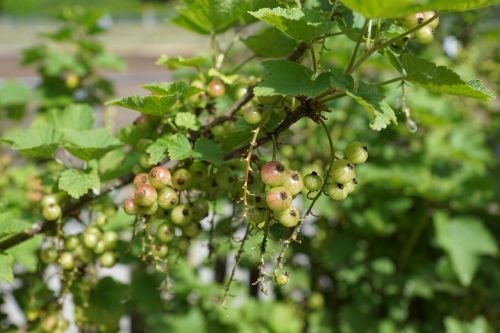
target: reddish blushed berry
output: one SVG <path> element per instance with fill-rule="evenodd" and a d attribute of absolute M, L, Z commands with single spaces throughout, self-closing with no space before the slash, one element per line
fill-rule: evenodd
<path fill-rule="evenodd" d="M 208 85 L 208 92 L 209 96 L 214 97 L 214 98 L 219 97 L 223 95 L 225 91 L 225 87 L 223 83 L 219 80 L 215 79 L 211 81 L 210 81 Z"/>
<path fill-rule="evenodd" d="M 143 184 L 136 189 L 134 193 L 134 199 L 136 203 L 140 206 L 146 207 L 151 205 L 156 202 L 157 198 L 157 192 L 154 187 L 148 184 Z"/>
<path fill-rule="evenodd" d="M 280 162 L 272 161 L 267 163 L 262 167 L 261 172 L 261 179 L 263 183 L 272 187 L 281 186 L 285 182 L 287 175 L 285 168 Z"/>
<path fill-rule="evenodd" d="M 153 168 L 149 171 L 149 181 L 151 185 L 157 189 L 162 189 L 169 185 L 171 180 L 171 176 L 170 171 L 166 168 L 162 166 L 158 166 Z"/>
<path fill-rule="evenodd" d="M 140 187 L 142 185 L 146 184 L 150 184 L 148 174 L 144 173 L 138 173 L 134 178 L 133 182 L 136 188 Z"/>
<path fill-rule="evenodd" d="M 136 215 L 138 212 L 138 207 L 136 203 L 135 202 L 134 198 L 128 198 L 124 201 L 122 206 L 126 214 L 131 215 Z"/>
<path fill-rule="evenodd" d="M 289 190 L 284 187 L 276 187 L 269 190 L 266 194 L 266 202 L 268 207 L 272 210 L 276 212 L 280 212 L 286 210 L 291 206 L 292 202 L 292 195 Z"/>

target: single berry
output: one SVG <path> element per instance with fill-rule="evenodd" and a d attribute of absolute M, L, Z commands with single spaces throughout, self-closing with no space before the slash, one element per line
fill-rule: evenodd
<path fill-rule="evenodd" d="M 84 245 L 88 248 L 94 248 L 97 244 L 101 238 L 101 232 L 97 230 L 98 231 L 94 231 L 92 227 L 88 227 L 83 233 L 82 236 L 82 241 Z"/>
<path fill-rule="evenodd" d="M 433 11 L 427 11 L 423 13 L 424 17 L 424 21 L 426 21 L 432 18 L 435 14 L 435 12 Z M 439 18 L 440 17 L 436 18 L 427 25 L 433 29 L 435 29 L 438 27 L 439 23 Z"/>
<path fill-rule="evenodd" d="M 339 201 L 344 199 L 347 197 L 348 193 L 347 187 L 342 184 L 338 183 L 332 183 L 327 185 L 326 191 L 330 198 L 334 200 Z"/>
<path fill-rule="evenodd" d="M 224 94 L 225 90 L 225 86 L 224 85 L 220 80 L 215 79 L 211 81 L 210 80 L 208 87 L 208 92 L 209 96 L 214 97 L 214 98 L 219 97 Z"/>
<path fill-rule="evenodd" d="M 106 215 L 104 213 L 100 212 L 99 212 L 96 217 L 95 221 L 95 225 L 99 227 L 104 227 L 107 223 L 108 219 Z"/>
<path fill-rule="evenodd" d="M 332 177 L 335 182 L 342 184 L 349 182 L 355 176 L 354 169 L 354 165 L 349 162 L 348 160 L 344 159 L 335 160 L 330 171 L 330 177 Z"/>
<path fill-rule="evenodd" d="M 425 20 L 425 18 L 424 13 L 417 13 L 404 17 L 403 20 L 403 24 L 408 28 L 412 28 L 424 22 Z"/>
<path fill-rule="evenodd" d="M 263 183 L 272 187 L 281 186 L 285 182 L 287 175 L 285 168 L 280 162 L 272 161 L 267 163 L 262 167 L 261 172 L 261 179 Z"/>
<path fill-rule="evenodd" d="M 293 207 L 291 207 L 286 210 L 279 213 L 278 216 L 278 221 L 283 225 L 286 227 L 295 227 L 298 223 L 300 218 L 300 214 L 297 208 Z"/>
<path fill-rule="evenodd" d="M 204 218 L 208 215 L 209 211 L 209 204 L 207 200 L 202 198 L 199 198 L 192 203 L 191 208 L 193 213 L 193 217 L 197 220 L 200 220 Z"/>
<path fill-rule="evenodd" d="M 346 183 L 345 186 L 347 189 L 348 194 L 352 193 L 354 191 L 357 184 L 357 182 L 356 178 L 353 178 L 350 182 Z"/>
<path fill-rule="evenodd" d="M 42 261 L 46 264 L 54 263 L 57 260 L 58 254 L 57 250 L 53 247 L 51 246 L 41 250 L 40 256 Z"/>
<path fill-rule="evenodd" d="M 92 250 L 96 254 L 101 254 L 105 252 L 106 248 L 105 244 L 101 239 Z"/>
<path fill-rule="evenodd" d="M 321 177 L 318 175 L 316 171 L 314 171 L 304 177 L 304 185 L 306 189 L 313 192 L 315 191 L 319 191 L 321 188 L 323 182 Z"/>
<path fill-rule="evenodd" d="M 75 266 L 75 259 L 72 253 L 65 251 L 61 253 L 58 260 L 61 267 L 65 270 L 70 270 L 74 268 Z"/>
<path fill-rule="evenodd" d="M 74 255 L 83 263 L 88 264 L 93 261 L 93 252 L 89 249 L 81 245 L 74 251 Z"/>
<path fill-rule="evenodd" d="M 183 235 L 184 235 L 189 238 L 193 239 L 198 237 L 201 232 L 201 228 L 198 223 L 194 223 L 192 224 L 188 224 L 184 226 L 183 227 Z"/>
<path fill-rule="evenodd" d="M 158 196 L 157 192 L 154 187 L 148 184 L 143 184 L 136 189 L 134 193 L 134 199 L 136 203 L 137 204 L 144 207 L 154 205 L 152 204 L 156 202 Z"/>
<path fill-rule="evenodd" d="M 76 249 L 80 244 L 80 240 L 79 239 L 77 236 L 72 235 L 72 236 L 67 237 L 64 242 L 64 246 L 65 250 L 71 251 Z"/>
<path fill-rule="evenodd" d="M 255 194 L 252 198 L 252 202 L 255 206 L 259 208 L 263 208 L 266 207 L 266 203 L 265 194 L 261 193 L 257 194 Z"/>
<path fill-rule="evenodd" d="M 302 178 L 298 172 L 293 170 L 287 170 L 286 173 L 287 177 L 285 178 L 285 182 L 283 183 L 283 187 L 287 188 L 293 196 L 295 196 L 301 192 L 304 187 L 304 184 Z"/>
<path fill-rule="evenodd" d="M 348 161 L 354 164 L 361 164 L 365 162 L 367 160 L 368 156 L 368 151 L 367 147 L 362 144 L 361 142 L 357 141 L 353 141 L 347 145 L 345 152 L 346 157 Z"/>
<path fill-rule="evenodd" d="M 152 255 L 157 258 L 162 258 L 166 256 L 168 252 L 168 247 L 165 245 L 156 244 L 152 247 L 151 251 Z"/>
<path fill-rule="evenodd" d="M 143 207 L 139 207 L 138 214 L 150 216 L 155 214 L 158 210 L 159 209 L 159 205 L 157 201 L 154 201 L 152 205 Z"/>
<path fill-rule="evenodd" d="M 126 214 L 131 215 L 136 215 L 138 212 L 138 207 L 135 202 L 134 198 L 127 198 L 123 203 L 123 208 Z"/>
<path fill-rule="evenodd" d="M 53 205 L 44 206 L 43 209 L 42 214 L 45 220 L 52 221 L 58 220 L 62 215 L 62 212 L 61 207 L 57 204 L 51 204 Z"/>
<path fill-rule="evenodd" d="M 226 131 L 223 125 L 221 124 L 217 125 L 216 125 L 211 128 L 211 132 L 213 136 L 213 137 L 217 138 L 218 137 L 223 137 L 226 133 Z"/>
<path fill-rule="evenodd" d="M 287 284 L 289 280 L 289 278 L 288 273 L 284 272 L 286 273 L 275 273 L 274 276 L 276 282 L 279 286 L 283 286 Z"/>
<path fill-rule="evenodd" d="M 44 196 L 41 201 L 42 206 L 46 207 L 47 206 L 56 205 L 58 204 L 58 200 L 56 196 L 52 194 L 50 194 Z"/>
<path fill-rule="evenodd" d="M 172 176 L 172 184 L 174 188 L 181 190 L 189 188 L 191 184 L 192 180 L 192 176 L 190 172 L 187 169 L 183 168 L 178 168 L 180 169 L 175 170 Z"/>
<path fill-rule="evenodd" d="M 162 166 L 158 166 L 153 168 L 149 171 L 149 181 L 151 185 L 157 189 L 162 189 L 169 185 L 171 180 L 171 176 L 170 171 L 166 168 Z"/>
<path fill-rule="evenodd" d="M 188 169 L 193 179 L 197 183 L 204 180 L 207 177 L 208 173 L 208 166 L 205 162 L 199 161 L 194 161 L 189 167 Z"/>
<path fill-rule="evenodd" d="M 116 232 L 112 231 L 106 231 L 102 236 L 102 240 L 104 243 L 105 248 L 108 250 L 112 249 L 115 247 L 116 247 L 118 240 L 118 235 Z"/>
<path fill-rule="evenodd" d="M 177 192 L 173 188 L 169 187 L 165 187 L 165 188 L 159 191 L 157 200 L 159 205 L 162 209 L 169 209 L 173 207 L 178 204 L 179 198 Z"/>
<path fill-rule="evenodd" d="M 262 110 L 259 108 L 249 107 L 243 111 L 243 116 L 246 122 L 251 125 L 255 125 L 261 122 L 262 118 Z"/>
<path fill-rule="evenodd" d="M 102 266 L 108 268 L 113 267 L 116 263 L 116 256 L 113 252 L 109 251 L 108 251 L 106 252 L 105 252 L 99 256 L 99 261 Z"/>
<path fill-rule="evenodd" d="M 428 44 L 432 42 L 434 38 L 434 34 L 433 29 L 429 26 L 423 26 L 423 27 L 417 30 L 415 34 L 419 42 L 423 44 Z"/>
<path fill-rule="evenodd" d="M 217 169 L 215 176 L 215 180 L 218 185 L 219 186 L 224 189 L 226 189 L 229 187 L 233 186 L 238 180 L 238 178 L 236 170 L 226 165 L 225 165 Z"/>
<path fill-rule="evenodd" d="M 134 178 L 133 183 L 137 189 L 139 187 L 142 185 L 146 184 L 150 184 L 149 179 L 149 177 L 147 173 L 138 173 Z"/>
<path fill-rule="evenodd" d="M 192 217 L 192 211 L 190 207 L 186 204 L 183 204 L 175 206 L 171 212 L 170 216 L 173 223 L 179 225 L 185 224 L 191 221 Z"/>
<path fill-rule="evenodd" d="M 161 242 L 166 243 L 170 242 L 174 237 L 174 234 L 167 224 L 163 224 L 158 227 L 156 234 L 157 237 Z"/>
<path fill-rule="evenodd" d="M 292 196 L 289 190 L 284 187 L 275 187 L 271 189 L 266 193 L 266 203 L 268 207 L 272 210 L 276 212 L 280 212 L 286 210 L 291 206 L 292 202 Z"/>
<path fill-rule="evenodd" d="M 144 169 L 148 169 L 152 167 L 154 165 L 149 162 L 149 155 L 147 154 L 142 154 L 139 159 L 139 165 Z"/>
<path fill-rule="evenodd" d="M 252 208 L 249 212 L 249 219 L 250 223 L 260 229 L 262 229 L 263 228 L 268 214 L 268 210 L 264 208 Z"/>

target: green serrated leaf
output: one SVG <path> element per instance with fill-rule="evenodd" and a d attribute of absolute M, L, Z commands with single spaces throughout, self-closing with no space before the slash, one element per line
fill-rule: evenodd
<path fill-rule="evenodd" d="M 201 138 L 196 141 L 194 151 L 193 157 L 197 159 L 209 162 L 217 166 L 221 164 L 223 161 L 224 150 L 221 146 L 208 139 L 204 138 Z"/>
<path fill-rule="evenodd" d="M 31 226 L 30 222 L 23 219 L 19 218 L 18 214 L 16 214 L 12 211 L 0 212 L 0 239 L 6 236 L 20 232 Z"/>
<path fill-rule="evenodd" d="M 48 111 L 46 117 L 47 125 L 51 126 L 57 129 L 63 129 L 86 130 L 91 129 L 94 123 L 94 112 L 91 106 L 84 104 L 73 104 L 68 106 L 64 110 L 53 109 Z"/>
<path fill-rule="evenodd" d="M 5 253 L 1 253 L 0 251 L 0 281 L 5 281 L 3 282 L 11 283 L 12 282 L 14 277 L 13 275 L 13 271 L 12 267 L 14 262 L 14 258 L 12 255 Z"/>
<path fill-rule="evenodd" d="M 334 27 L 334 23 L 327 15 L 323 15 L 319 12 L 314 10 L 294 8 L 288 9 L 278 7 L 273 9 L 265 8 L 249 13 L 258 19 L 263 21 L 275 27 L 284 33 L 297 40 L 310 41 L 328 32 Z"/>
<path fill-rule="evenodd" d="M 185 58 L 181 56 L 170 57 L 165 55 L 161 55 L 156 62 L 156 65 L 165 65 L 168 69 L 173 70 L 177 69 L 180 67 L 192 67 L 197 69 L 201 67 L 204 63 L 208 62 L 206 58 L 201 56 L 197 56 L 188 58 Z"/>
<path fill-rule="evenodd" d="M 481 84 L 480 80 L 474 80 L 467 83 L 462 80 L 456 73 L 443 66 L 438 66 L 433 63 L 409 53 L 403 53 L 400 58 L 402 65 L 406 72 L 407 80 L 415 84 L 434 92 L 482 99 L 494 98 L 493 94 Z"/>
<path fill-rule="evenodd" d="M 162 95 L 173 95 L 178 93 L 180 97 L 185 98 L 189 97 L 198 93 L 203 90 L 188 85 L 184 82 L 180 81 L 176 81 L 174 82 L 164 82 L 148 84 L 142 85 L 141 87 L 155 94 Z"/>
<path fill-rule="evenodd" d="M 238 19 L 243 13 L 244 5 L 245 1 L 241 0 L 184 0 L 183 3 L 184 6 L 177 8 L 177 16 L 171 22 L 181 27 L 194 32 L 206 35 L 220 33 L 225 31 L 237 23 Z"/>
<path fill-rule="evenodd" d="M 256 56 L 272 58 L 284 57 L 292 51 L 297 44 L 297 42 L 279 30 L 273 27 L 269 27 L 262 30 L 256 34 L 242 41 L 249 49 L 253 51 Z"/>
<path fill-rule="evenodd" d="M 89 172 L 87 172 L 75 169 L 68 169 L 63 172 L 60 177 L 58 185 L 60 190 L 63 190 L 69 194 L 73 198 L 77 199 L 86 194 L 89 190 L 94 189 L 99 189 L 100 185 L 100 180 L 97 171 L 93 170 Z"/>
<path fill-rule="evenodd" d="M 352 89 L 346 90 L 346 94 L 351 97 L 366 110 L 369 112 L 372 117 L 372 121 L 370 124 L 371 128 L 378 131 L 387 127 L 391 122 L 398 123 L 394 111 L 387 103 L 384 99 L 384 95 L 379 87 L 361 81 Z M 334 86 L 339 82 L 331 82 Z"/>
<path fill-rule="evenodd" d="M 167 155 L 168 143 L 168 136 L 164 136 L 157 139 L 153 144 L 149 145 L 146 151 L 149 155 L 149 159 L 148 160 L 150 164 L 156 164 L 163 160 Z"/>
<path fill-rule="evenodd" d="M 57 148 L 63 141 L 63 136 L 61 132 L 51 127 L 42 126 L 21 130 L 8 134 L 4 137 L 1 140 L 7 143 L 14 149 L 25 155 L 42 158 L 51 158 Z"/>
<path fill-rule="evenodd" d="M 434 223 L 436 235 L 436 241 L 439 246 L 448 253 L 453 267 L 461 283 L 466 286 L 470 284 L 479 266 L 480 256 L 487 255 L 495 256 L 499 253 L 496 242 L 489 230 L 485 228 L 481 221 L 471 217 L 457 217 L 450 220 L 443 212 L 439 212 L 434 215 Z"/>
<path fill-rule="evenodd" d="M 463 0 L 459 1 L 451 0 L 434 0 L 430 1 L 400 0 L 342 0 L 341 2 L 348 7 L 363 14 L 365 17 L 374 18 L 396 18 L 401 17 L 418 12 L 432 10 L 440 12 L 443 11 L 465 11 L 489 6 L 498 2 L 495 0 Z"/>
<path fill-rule="evenodd" d="M 284 60 L 270 60 L 263 63 L 264 68 L 270 73 L 262 82 L 260 82 L 254 90 L 255 96 L 271 96 L 275 95 L 290 96 L 294 96 L 301 95 L 311 97 L 315 97 L 330 87 L 329 74 L 325 73 L 321 74 L 318 78 L 314 79 L 314 75 L 313 71 L 306 67 L 290 61 Z"/>
<path fill-rule="evenodd" d="M 175 115 L 175 121 L 174 119 L 175 125 L 176 125 L 183 128 L 191 130 L 195 130 L 199 129 L 200 125 L 199 121 L 195 115 L 189 112 L 180 112 Z"/>
<path fill-rule="evenodd" d="M 192 157 L 193 150 L 189 141 L 187 137 L 181 134 L 175 134 L 169 136 L 167 140 L 167 146 L 168 154 L 171 160 L 177 160 L 177 161 L 186 159 Z"/>
<path fill-rule="evenodd" d="M 177 101 L 179 98 L 179 94 L 171 94 L 173 95 L 151 96 L 132 96 L 120 99 L 111 100 L 105 104 L 108 105 L 114 105 L 119 106 L 137 111 L 141 113 L 156 116 L 160 116 L 168 112 Z"/>
<path fill-rule="evenodd" d="M 65 143 L 63 147 L 73 155 L 83 160 L 88 161 L 92 159 L 100 158 L 108 152 L 120 146 L 121 142 L 115 137 L 110 134 L 106 129 L 100 128 L 101 129 L 96 129 L 81 131 L 68 130 L 64 132 Z"/>
<path fill-rule="evenodd" d="M 26 268 L 27 271 L 31 272 L 35 272 L 37 268 L 38 260 L 38 254 L 37 252 L 44 237 L 43 235 L 38 235 L 11 248 L 6 251 L 14 257 L 15 261 L 19 263 Z"/>

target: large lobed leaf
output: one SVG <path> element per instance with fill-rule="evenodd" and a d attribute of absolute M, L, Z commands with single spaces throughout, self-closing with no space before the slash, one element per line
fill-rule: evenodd
<path fill-rule="evenodd" d="M 21 130 L 8 134 L 1 139 L 8 144 L 14 149 L 25 155 L 41 158 L 50 158 L 58 147 L 63 141 L 63 134 L 59 131 L 51 127 L 44 126 L 34 127 L 27 129 Z"/>
<path fill-rule="evenodd" d="M 334 22 L 327 16 L 322 14 L 317 11 L 306 9 L 293 8 L 287 9 L 278 7 L 273 9 L 267 8 L 263 8 L 257 11 L 250 12 L 251 15 L 275 27 L 284 33 L 297 40 L 307 41 L 311 41 L 323 34 L 329 32 L 334 26 Z"/>
<path fill-rule="evenodd" d="M 100 180 L 96 170 L 92 170 L 88 172 L 80 170 L 74 169 L 68 169 L 61 174 L 58 185 L 59 189 L 63 190 L 69 194 L 73 198 L 77 199 L 86 194 L 89 190 L 94 189 L 98 189 L 100 186 Z"/>
<path fill-rule="evenodd" d="M 64 148 L 67 150 L 73 155 L 83 160 L 88 161 L 92 159 L 99 158 L 106 154 L 108 152 L 120 146 L 121 142 L 115 137 L 108 133 L 107 129 L 101 128 L 100 129 L 96 129 L 81 131 L 68 130 L 64 132 L 64 140 L 65 138 Z"/>
<path fill-rule="evenodd" d="M 253 51 L 256 56 L 273 58 L 284 57 L 292 51 L 297 44 L 297 42 L 279 30 L 273 27 L 268 27 L 249 37 L 243 41 L 247 47 Z"/>
<path fill-rule="evenodd" d="M 156 116 L 161 116 L 169 111 L 172 106 L 176 103 L 179 98 L 179 94 L 175 93 L 176 94 L 157 96 L 156 95 L 150 96 L 132 96 L 120 99 L 111 100 L 106 103 L 106 105 L 114 105 L 119 106 L 137 111 L 141 113 Z"/>
<path fill-rule="evenodd" d="M 359 12 L 366 17 L 373 18 L 396 18 L 408 15 L 413 13 L 430 10 L 439 11 L 465 11 L 485 7 L 499 2 L 496 0 L 462 0 L 458 1 L 454 0 L 341 0 L 342 3 L 351 9 Z"/>

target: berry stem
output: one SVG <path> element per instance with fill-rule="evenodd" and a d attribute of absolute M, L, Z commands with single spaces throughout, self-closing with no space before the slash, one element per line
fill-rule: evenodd
<path fill-rule="evenodd" d="M 242 185 L 243 195 L 242 200 L 244 205 L 244 209 L 242 217 L 242 220 L 248 216 L 248 195 L 252 195 L 251 194 L 248 189 L 248 185 L 249 177 L 251 169 L 251 162 L 253 153 L 253 149 L 257 146 L 257 140 L 261 127 L 258 127 L 253 131 L 254 133 L 252 140 L 248 149 L 247 155 L 245 159 L 245 176 L 243 186 Z"/>
<path fill-rule="evenodd" d="M 389 84 L 394 82 L 401 81 L 405 80 L 406 78 L 405 76 L 402 76 L 398 77 L 384 81 L 372 84 L 375 85 L 380 86 Z"/>

